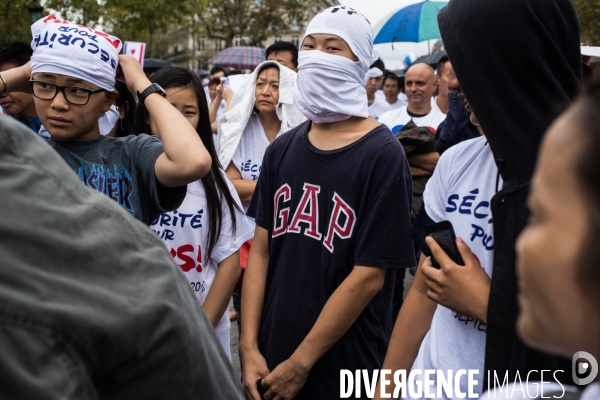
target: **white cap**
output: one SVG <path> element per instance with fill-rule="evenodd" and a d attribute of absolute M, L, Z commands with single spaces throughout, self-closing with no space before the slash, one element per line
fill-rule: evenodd
<path fill-rule="evenodd" d="M 52 14 L 39 20 L 31 26 L 33 39 L 31 45 L 34 52 L 31 58 L 31 74 L 42 72 L 66 75 L 84 80 L 108 91 L 114 90 L 118 60 L 118 55 L 122 46 L 120 39 L 100 31 L 84 26 L 61 20 Z"/>

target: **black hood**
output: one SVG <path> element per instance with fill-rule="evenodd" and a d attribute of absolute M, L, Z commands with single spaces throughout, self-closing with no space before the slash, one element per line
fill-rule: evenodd
<path fill-rule="evenodd" d="M 444 45 L 465 94 L 487 137 L 496 160 L 501 160 L 501 175 L 507 184 L 518 184 L 527 182 L 531 179 L 538 149 L 543 134 L 557 115 L 568 106 L 570 101 L 580 90 L 582 75 L 579 24 L 575 10 L 570 0 L 453 0 L 437 15 Z"/>
<path fill-rule="evenodd" d="M 439 25 L 445 47 L 461 86 L 486 135 L 504 182 L 503 189 L 493 197 L 491 207 L 494 224 L 494 257 L 491 292 L 488 307 L 485 365 L 486 371 L 496 371 L 502 378 L 505 372 L 509 372 L 509 381 L 513 381 L 518 373 L 522 376 L 533 370 L 564 370 L 555 377 L 566 384 L 571 380 L 569 363 L 525 347 L 516 333 L 516 320 L 519 313 L 515 267 L 515 240 L 526 224 L 528 216 L 526 201 L 540 143 L 543 135 L 556 116 L 569 106 L 570 101 L 580 90 L 582 75 L 579 22 L 571 0 L 452 0 L 438 15 Z M 543 380 L 539 375 L 528 377 L 532 380 Z M 485 372 L 484 387 L 488 384 Z"/>

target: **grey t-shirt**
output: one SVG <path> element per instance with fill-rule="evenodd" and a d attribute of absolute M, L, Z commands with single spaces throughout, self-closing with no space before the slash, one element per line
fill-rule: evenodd
<path fill-rule="evenodd" d="M 138 136 L 129 136 L 121 138 L 115 138 L 103 136 L 91 141 L 61 141 L 50 138 L 49 143 L 75 171 L 81 181 L 87 186 L 103 193 L 116 201 L 139 220 L 149 226 L 161 213 L 174 210 L 182 203 L 187 190 L 186 186 L 175 188 L 166 188 L 159 185 L 156 180 L 155 173 L 155 163 L 157 159 L 164 150 L 161 142 L 157 137 L 142 134 Z"/>

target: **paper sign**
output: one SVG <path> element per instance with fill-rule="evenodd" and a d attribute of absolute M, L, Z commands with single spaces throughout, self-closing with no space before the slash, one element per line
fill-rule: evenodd
<path fill-rule="evenodd" d="M 144 64 L 144 60 L 146 44 L 142 42 L 135 42 L 125 41 L 123 49 L 123 54 L 132 56 L 137 59 L 143 69 Z"/>

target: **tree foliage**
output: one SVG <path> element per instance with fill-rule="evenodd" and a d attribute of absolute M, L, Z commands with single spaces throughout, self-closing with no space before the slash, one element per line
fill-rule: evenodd
<path fill-rule="evenodd" d="M 169 42 L 165 35 L 170 25 L 186 26 L 189 22 L 190 11 L 189 6 L 190 2 L 185 0 L 106 0 L 105 23 L 108 31 L 124 40 L 141 41 L 147 44 L 146 57 L 155 57 L 163 55 L 166 51 L 165 44 Z"/>
<path fill-rule="evenodd" d="M 594 46 L 600 46 L 600 0 L 572 0 L 575 6 L 580 20 L 581 28 L 581 39 L 587 44 Z"/>
<path fill-rule="evenodd" d="M 31 41 L 30 16 L 27 6 L 31 6 L 32 2 L 25 0 L 0 0 L 0 13 L 3 21 L 0 25 L 0 41 L 4 42 L 17 41 L 23 41 L 28 43 Z"/>
<path fill-rule="evenodd" d="M 147 44 L 146 57 L 156 57 L 165 54 L 169 40 L 166 36 L 167 28 L 172 25 L 187 25 L 189 18 L 191 1 L 181 0 L 47 0 L 44 7 L 59 13 L 62 17 L 73 22 L 95 27 L 99 27 L 119 37 L 125 41 L 141 41 Z"/>
<path fill-rule="evenodd" d="M 62 18 L 70 21 L 76 23 L 94 27 L 101 22 L 104 12 L 103 4 L 96 0 L 47 0 L 45 3 L 45 8 L 54 10 L 59 12 Z"/>
<path fill-rule="evenodd" d="M 306 8 L 317 3 L 313 0 L 207 0 L 206 8 L 195 11 L 209 38 L 225 40 L 225 47 L 232 47 L 235 36 L 240 36 L 244 41 L 246 45 L 261 46 L 266 39 L 281 30 L 289 30 L 293 21 L 300 25 L 304 22 Z"/>

